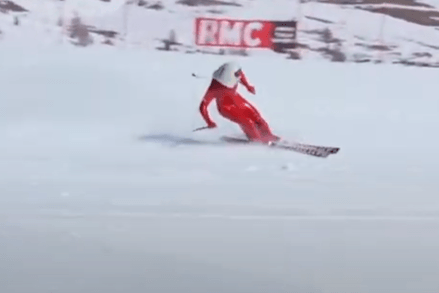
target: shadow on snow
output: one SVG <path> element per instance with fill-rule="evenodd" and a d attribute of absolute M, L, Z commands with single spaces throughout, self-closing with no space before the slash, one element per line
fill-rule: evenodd
<path fill-rule="evenodd" d="M 151 143 L 156 143 L 163 144 L 171 146 L 188 145 L 224 145 L 224 142 L 217 140 L 209 140 L 211 141 L 206 140 L 192 139 L 194 138 L 180 136 L 172 134 L 150 134 L 139 137 L 139 140 Z"/>

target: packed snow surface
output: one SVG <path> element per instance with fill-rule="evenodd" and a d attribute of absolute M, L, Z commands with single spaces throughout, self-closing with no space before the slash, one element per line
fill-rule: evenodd
<path fill-rule="evenodd" d="M 221 135 L 241 135 L 240 128 L 218 116 L 214 103 L 209 109 L 219 128 L 193 133 L 193 129 L 205 125 L 197 109 L 210 80 L 192 78 L 191 73 L 207 76 L 228 57 L 95 48 L 84 51 L 73 48 L 22 49 L 4 46 L 0 50 L 0 292 L 5 293 L 115 293 L 168 292 L 207 293 L 238 292 L 439 293 L 439 186 L 438 177 L 439 157 L 437 84 L 439 72 L 431 69 L 365 64 L 336 64 L 308 61 L 294 62 L 270 58 L 238 59 L 257 92 L 254 96 L 241 89 L 242 94 L 258 107 L 275 132 L 286 139 L 341 148 L 339 154 L 323 159 L 264 147 L 215 144 Z"/>

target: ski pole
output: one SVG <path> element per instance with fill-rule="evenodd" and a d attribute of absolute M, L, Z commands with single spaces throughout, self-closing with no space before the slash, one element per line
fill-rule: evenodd
<path fill-rule="evenodd" d="M 206 77 L 205 76 L 201 76 L 197 74 L 193 73 L 192 72 L 192 76 L 199 79 L 205 79 Z"/>
<path fill-rule="evenodd" d="M 210 128 L 207 126 L 203 126 L 205 127 L 200 127 L 196 129 L 193 130 L 193 132 L 199 131 L 202 130 Z"/>

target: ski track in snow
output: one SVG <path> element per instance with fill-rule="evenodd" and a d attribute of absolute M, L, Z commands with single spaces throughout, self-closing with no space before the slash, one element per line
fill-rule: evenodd
<path fill-rule="evenodd" d="M 341 147 L 339 154 L 323 159 L 255 146 L 236 146 L 194 142 L 216 142 L 220 135 L 240 135 L 239 128 L 219 117 L 213 104 L 209 109 L 220 128 L 193 133 L 193 129 L 204 125 L 197 107 L 210 80 L 192 78 L 191 72 L 207 75 L 227 58 L 117 49 L 94 49 L 56 48 L 39 51 L 0 48 L 0 135 L 0 276 L 0 291 L 4 293 L 27 292 L 43 293 L 50 292 L 204 292 L 399 292 L 438 292 L 439 206 L 437 116 L 439 101 L 436 96 L 439 73 L 434 70 L 382 65 L 334 64 L 310 61 L 290 62 L 270 58 L 238 59 L 258 93 L 254 96 L 242 91 L 262 112 L 276 133 L 288 139 L 315 144 Z"/>

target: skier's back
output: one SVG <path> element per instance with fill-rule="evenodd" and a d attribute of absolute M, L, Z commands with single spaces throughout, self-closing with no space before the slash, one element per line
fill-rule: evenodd
<path fill-rule="evenodd" d="M 273 135 L 267 123 L 256 109 L 237 92 L 237 88 L 239 83 L 245 86 L 248 91 L 255 95 L 255 89 L 248 81 L 240 66 L 234 62 L 229 62 L 220 66 L 213 74 L 211 83 L 204 96 L 200 105 L 200 111 L 202 116 L 210 128 L 216 127 L 216 125 L 209 116 L 207 109 L 212 100 L 216 98 L 217 106 L 219 113 L 224 117 L 238 124 L 247 136 L 249 140 L 268 143 L 279 140 L 279 137 Z"/>

